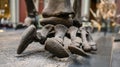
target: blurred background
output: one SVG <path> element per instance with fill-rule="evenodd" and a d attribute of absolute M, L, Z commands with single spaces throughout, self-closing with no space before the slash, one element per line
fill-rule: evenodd
<path fill-rule="evenodd" d="M 26 7 L 25 0 L 0 0 L 0 28 L 6 27 L 11 28 L 15 28 L 17 24 L 25 23 L 24 22 L 24 21 L 27 15 L 27 11 Z M 94 13 L 97 9 L 96 6 L 100 1 L 101 0 L 81 0 L 81 16 L 87 15 L 89 18 L 89 19 L 93 19 L 93 17 L 89 10 L 89 8 L 93 9 Z M 36 10 L 38 11 L 40 19 L 39 17 L 40 20 L 41 17 L 41 13 L 43 9 L 47 4 L 48 0 L 33 0 L 35 4 Z M 119 4 L 120 4 L 120 0 L 108 0 L 111 1 L 115 1 L 117 8 L 117 14 L 118 14 L 120 13 L 120 9 Z M 116 23 L 120 23 L 120 19 L 119 17 L 116 21 Z M 75 0 L 71 0 L 72 6 L 74 1 Z"/>

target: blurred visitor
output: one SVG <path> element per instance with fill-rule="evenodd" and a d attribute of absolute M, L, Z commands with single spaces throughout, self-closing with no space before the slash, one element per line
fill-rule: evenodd
<path fill-rule="evenodd" d="M 12 28 L 13 26 L 12 27 L 12 22 L 9 21 L 9 18 L 3 18 L 2 17 L 1 21 L 0 25 L 1 23 L 1 28 Z"/>

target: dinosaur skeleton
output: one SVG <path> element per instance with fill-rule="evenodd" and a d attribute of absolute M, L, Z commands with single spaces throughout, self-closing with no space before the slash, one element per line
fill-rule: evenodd
<path fill-rule="evenodd" d="M 116 15 L 116 7 L 117 9 L 115 2 L 113 1 L 110 2 L 106 0 L 101 0 L 99 4 L 97 4 L 97 8 L 96 13 L 90 8 L 90 11 L 95 19 L 96 20 L 91 19 L 91 21 L 94 27 L 96 25 L 98 27 L 98 31 L 100 31 L 102 26 L 102 22 L 106 23 L 105 24 L 106 25 L 110 25 L 108 24 L 107 23 L 109 23 L 110 20 L 110 24 L 111 27 L 115 27 L 116 26 L 116 22 L 115 22 L 118 17 L 119 19 L 120 15 Z"/>
<path fill-rule="evenodd" d="M 18 48 L 17 53 L 20 54 L 26 49 L 28 45 L 34 41 L 39 43 L 45 45 L 45 50 L 49 51 L 51 53 L 56 56 L 60 58 L 68 57 L 71 54 L 76 54 L 80 55 L 84 57 L 88 55 L 87 54 L 86 52 L 95 51 L 97 50 L 96 45 L 96 44 L 93 40 L 89 31 L 87 31 L 85 27 L 82 27 L 82 22 L 80 22 L 80 18 L 78 14 L 79 14 L 80 10 L 79 6 L 76 6 L 77 9 L 75 13 L 73 9 L 71 6 L 70 0 L 49 0 L 48 5 L 45 9 L 44 7 L 42 14 L 43 18 L 40 22 L 42 26 L 43 25 L 42 29 L 38 30 L 37 29 L 35 25 L 30 25 L 24 32 Z M 33 13 L 36 11 L 34 6 L 32 0 L 25 0 L 27 5 L 28 12 L 28 16 L 31 17 L 35 18 L 36 14 Z M 64 47 L 66 46 L 63 42 L 65 37 L 69 38 L 69 40 L 71 40 L 70 44 L 69 44 L 67 49 Z M 79 0 L 75 0 L 75 3 L 80 3 Z M 29 7 L 32 6 L 33 8 Z"/>

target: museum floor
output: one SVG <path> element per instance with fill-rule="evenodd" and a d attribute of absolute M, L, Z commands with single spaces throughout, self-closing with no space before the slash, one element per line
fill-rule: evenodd
<path fill-rule="evenodd" d="M 73 55 L 71 60 L 71 58 L 65 58 L 61 59 L 57 58 L 52 58 L 50 53 L 44 50 L 44 46 L 43 46 L 38 43 L 34 43 L 30 44 L 28 48 L 20 55 L 18 55 L 16 54 L 16 50 L 17 50 L 21 35 L 24 30 L 23 29 L 21 30 L 5 30 L 0 32 L 0 67 L 119 67 L 120 65 L 120 42 L 114 42 L 114 37 L 110 34 L 108 32 L 108 35 L 104 36 L 103 33 L 98 32 L 94 33 L 93 32 L 94 39 L 97 43 L 98 47 L 98 51 L 92 54 L 90 54 L 91 58 L 84 58 L 80 56 L 77 56 Z"/>

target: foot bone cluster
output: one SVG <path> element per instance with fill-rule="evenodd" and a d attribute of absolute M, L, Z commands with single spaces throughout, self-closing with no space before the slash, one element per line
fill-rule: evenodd
<path fill-rule="evenodd" d="M 80 55 L 85 57 L 86 55 L 87 57 L 87 53 L 86 52 L 96 51 L 96 49 L 97 51 L 96 44 L 93 40 L 90 34 L 84 27 L 80 27 L 80 28 L 74 26 L 68 27 L 64 26 L 66 25 L 59 24 L 55 25 L 49 24 L 46 25 L 41 28 L 43 29 L 37 30 L 36 31 L 36 27 L 33 25 L 29 26 L 23 33 L 22 38 L 20 42 L 20 44 L 18 48 L 17 53 L 20 54 L 26 49 L 29 44 L 33 42 L 33 41 L 38 42 L 43 45 L 45 45 L 45 50 L 49 51 L 51 53 L 55 56 L 56 56 L 60 58 L 68 57 L 70 53 L 71 54 L 75 54 Z M 63 43 L 65 43 L 65 37 L 67 37 L 70 41 L 70 45 L 69 43 L 66 49 L 65 46 L 67 46 Z"/>

